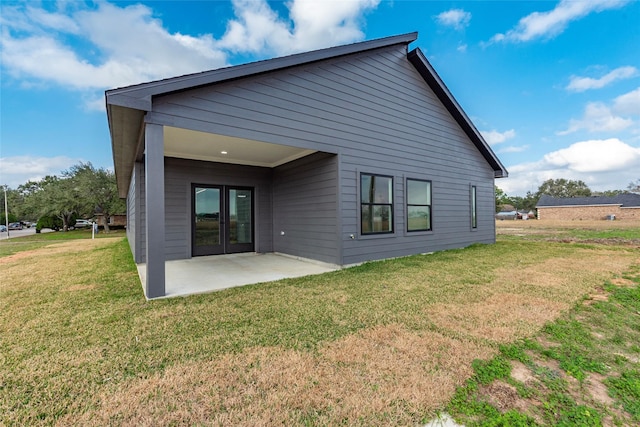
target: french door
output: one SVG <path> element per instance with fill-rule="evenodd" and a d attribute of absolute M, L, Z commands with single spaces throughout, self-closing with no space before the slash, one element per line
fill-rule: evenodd
<path fill-rule="evenodd" d="M 243 187 L 192 184 L 192 256 L 223 254 L 254 251 L 254 225 L 253 188 Z"/>

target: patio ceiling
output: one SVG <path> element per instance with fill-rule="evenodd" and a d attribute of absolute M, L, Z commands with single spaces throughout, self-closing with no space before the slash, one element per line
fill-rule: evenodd
<path fill-rule="evenodd" d="M 173 127 L 164 126 L 164 148 L 165 156 L 180 158 L 267 167 L 275 167 L 308 155 L 314 153 L 314 150 L 304 149 L 283 145 L 275 144 L 191 130 Z"/>

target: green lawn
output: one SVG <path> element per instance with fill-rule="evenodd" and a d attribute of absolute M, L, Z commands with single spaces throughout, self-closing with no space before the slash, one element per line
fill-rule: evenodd
<path fill-rule="evenodd" d="M 586 295 L 625 274 L 633 276 L 637 288 L 637 248 L 628 245 L 587 243 L 579 244 L 506 238 L 493 245 L 475 245 L 469 248 L 373 263 L 322 275 L 249 286 L 203 295 L 145 302 L 126 239 L 107 235 L 92 241 L 81 231 L 45 234 L 26 239 L 21 246 L 14 242 L 0 242 L 0 335 L 2 354 L 0 361 L 0 424 L 11 425 L 202 425 L 304 424 L 309 425 L 409 425 L 423 422 L 445 408 L 455 413 L 456 405 L 447 406 L 456 393 L 480 366 L 474 360 L 492 360 L 504 347 L 538 335 L 545 324 L 567 314 Z M 620 365 L 622 382 L 610 382 L 622 395 L 637 376 L 637 368 L 626 362 Z M 633 328 L 612 338 L 623 344 L 636 336 Z M 581 372 L 589 372 L 590 366 L 577 365 Z M 632 238 L 640 237 L 639 229 L 632 231 Z M 631 319 L 623 316 L 614 326 Z"/>

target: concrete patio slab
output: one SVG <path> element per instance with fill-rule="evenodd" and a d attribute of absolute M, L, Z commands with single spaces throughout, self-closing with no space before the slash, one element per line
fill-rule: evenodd
<path fill-rule="evenodd" d="M 274 253 L 243 253 L 235 254 L 195 257 L 190 259 L 165 261 L 165 298 L 211 292 L 234 287 L 289 278 L 320 274 L 341 269 L 336 265 Z M 144 289 L 146 271 L 145 264 L 138 264 L 137 269 Z"/>

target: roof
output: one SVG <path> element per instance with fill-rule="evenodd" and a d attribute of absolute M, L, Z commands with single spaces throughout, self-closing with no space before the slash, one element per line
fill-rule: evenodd
<path fill-rule="evenodd" d="M 400 44 L 407 45 L 417 39 L 417 32 L 405 34 L 307 52 L 235 66 L 228 67 L 108 90 L 105 92 L 107 115 L 111 137 L 115 171 L 120 197 L 126 197 L 136 156 L 143 137 L 142 132 L 145 113 L 152 110 L 154 97 L 210 85 L 292 67 Z M 417 48 L 407 54 L 409 60 L 478 149 L 494 171 L 494 177 L 507 177 L 508 172 L 455 99 L 422 52 Z"/>
<path fill-rule="evenodd" d="M 186 75 L 119 88 L 105 91 L 107 106 L 114 105 L 150 111 L 152 97 L 195 88 L 221 82 L 319 61 L 360 52 L 391 46 L 397 44 L 407 44 L 417 39 L 417 32 L 406 34 L 328 48 L 234 66 L 227 67 Z"/>
<path fill-rule="evenodd" d="M 595 196 L 585 197 L 557 198 L 545 194 L 541 196 L 536 206 L 537 208 L 542 207 L 555 207 L 578 206 L 611 205 L 618 205 L 622 207 L 640 207 L 640 194 L 630 193 L 625 193 L 614 196 Z"/>

